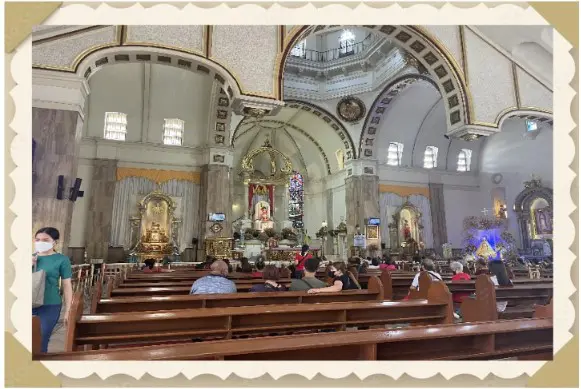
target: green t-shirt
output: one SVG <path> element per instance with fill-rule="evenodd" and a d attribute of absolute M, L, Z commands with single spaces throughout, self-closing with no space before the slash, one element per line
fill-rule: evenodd
<path fill-rule="evenodd" d="M 70 279 L 72 276 L 72 270 L 69 258 L 62 254 L 57 253 L 47 256 L 38 256 L 37 261 L 37 270 L 44 270 L 46 274 L 44 301 L 44 305 L 58 305 L 62 304 L 59 288 L 59 278 L 66 279 Z"/>

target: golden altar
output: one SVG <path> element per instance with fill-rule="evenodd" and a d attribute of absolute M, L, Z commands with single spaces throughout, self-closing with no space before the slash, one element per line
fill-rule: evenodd
<path fill-rule="evenodd" d="M 205 238 L 205 251 L 206 257 L 211 256 L 218 259 L 228 259 L 233 258 L 234 252 L 234 238 L 216 237 Z"/>
<path fill-rule="evenodd" d="M 139 257 L 141 261 L 148 259 L 162 260 L 165 256 L 180 254 L 177 242 L 179 226 L 182 221 L 174 216 L 176 206 L 174 201 L 167 195 L 159 191 L 153 191 L 144 197 L 138 204 L 139 216 L 131 217 L 131 238 L 132 248 L 129 254 Z"/>
<path fill-rule="evenodd" d="M 296 254 L 300 254 L 301 250 L 301 247 L 294 248 L 270 248 L 265 251 L 265 256 L 267 261 L 285 261 L 292 262 L 295 260 Z M 309 249 L 309 253 L 314 257 L 318 257 L 320 249 Z"/>

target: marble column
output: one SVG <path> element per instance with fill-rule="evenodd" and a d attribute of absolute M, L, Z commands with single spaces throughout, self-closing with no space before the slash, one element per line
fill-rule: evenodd
<path fill-rule="evenodd" d="M 429 183 L 430 206 L 431 210 L 432 227 L 434 247 L 437 253 L 442 254 L 442 245 L 448 242 L 447 234 L 443 185 L 439 183 Z"/>
<path fill-rule="evenodd" d="M 199 233 L 200 243 L 202 243 L 206 237 L 231 237 L 231 229 L 232 201 L 230 187 L 230 174 L 231 170 L 229 166 L 213 164 L 203 166 L 201 174 L 199 211 L 200 213 L 200 226 Z M 221 223 L 223 228 L 221 232 L 217 233 L 211 232 L 210 227 L 215 223 L 208 221 L 208 213 L 224 213 L 226 218 L 225 222 Z"/>
<path fill-rule="evenodd" d="M 68 250 L 73 207 L 73 202 L 69 200 L 69 190 L 74 184 L 76 178 L 78 163 L 79 146 L 84 122 L 77 111 L 41 108 L 32 107 L 32 136 L 36 144 L 35 154 L 33 164 L 35 172 L 32 187 L 32 208 L 33 228 L 34 232 L 39 228 L 49 226 L 57 228 L 61 236 L 59 249 L 66 254 Z M 63 200 L 57 200 L 58 176 L 64 176 Z"/>
<path fill-rule="evenodd" d="M 373 217 L 378 217 L 379 213 L 379 181 L 377 176 L 351 176 L 346 178 L 345 183 L 345 199 L 347 207 L 347 220 L 348 234 L 352 236 L 355 232 L 355 226 L 359 225 L 363 234 L 365 230 L 365 219 Z"/>
<path fill-rule="evenodd" d="M 98 258 L 106 259 L 110 240 L 116 179 L 117 165 L 117 160 L 95 159 L 91 187 L 89 207 L 87 215 L 86 235 L 85 242 L 87 256 L 89 259 Z"/>

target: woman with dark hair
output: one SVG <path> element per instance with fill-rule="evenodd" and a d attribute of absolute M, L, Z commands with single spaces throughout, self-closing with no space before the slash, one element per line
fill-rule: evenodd
<path fill-rule="evenodd" d="M 297 253 L 295 259 L 295 265 L 296 265 L 295 269 L 294 278 L 301 279 L 303 278 L 305 266 L 304 265 L 307 259 L 312 258 L 312 256 L 309 252 L 309 247 L 307 244 L 303 244 L 302 248 L 301 249 L 301 254 Z"/>
<path fill-rule="evenodd" d="M 504 263 L 500 260 L 491 260 L 488 265 L 488 269 L 489 269 L 492 281 L 498 286 L 514 286 L 508 276 L 507 270 Z"/>
<path fill-rule="evenodd" d="M 255 265 L 256 271 L 253 272 L 252 275 L 253 278 L 261 278 L 263 275 L 263 271 L 265 267 L 265 262 L 263 257 L 257 257 L 259 258 L 255 261 Z"/>
<path fill-rule="evenodd" d="M 346 268 L 346 264 L 343 262 L 336 262 L 328 267 L 328 275 L 332 280 L 332 285 L 327 287 L 321 288 L 315 288 L 308 290 L 309 294 L 321 293 L 336 292 L 343 290 L 354 289 L 358 289 L 357 285 L 350 278 Z"/>
<path fill-rule="evenodd" d="M 64 299 L 64 320 L 66 325 L 68 322 L 68 316 L 71 305 L 73 293 L 71 280 L 72 274 L 70 259 L 66 256 L 55 251 L 55 247 L 60 237 L 59 231 L 52 227 L 45 227 L 40 229 L 36 232 L 34 240 L 33 271 L 43 270 L 46 274 L 44 296 L 44 304 L 37 308 L 32 308 L 32 315 L 39 317 L 41 324 L 41 335 L 42 339 L 41 348 L 41 352 L 48 352 L 48 346 L 51 335 L 60 317 L 62 306 L 62 301 L 59 288 L 59 280 L 61 281 Z"/>
<path fill-rule="evenodd" d="M 279 270 L 276 266 L 272 265 L 267 265 L 263 271 L 264 284 L 255 285 L 251 287 L 250 292 L 270 292 L 285 291 L 287 290 L 285 286 L 277 282 L 280 278 L 280 274 Z"/>

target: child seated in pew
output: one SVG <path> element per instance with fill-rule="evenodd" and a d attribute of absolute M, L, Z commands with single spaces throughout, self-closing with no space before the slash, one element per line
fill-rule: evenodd
<path fill-rule="evenodd" d="M 348 273 L 344 262 L 335 262 L 332 266 L 331 264 L 328 271 L 328 275 L 332 280 L 332 285 L 327 287 L 321 288 L 317 288 L 309 289 L 308 292 L 310 294 L 321 293 L 338 292 L 344 290 L 354 289 L 358 289 L 357 284 L 350 278 Z"/>
<path fill-rule="evenodd" d="M 285 286 L 277 282 L 280 278 L 280 274 L 279 270 L 276 266 L 272 265 L 267 265 L 264 269 L 263 274 L 264 284 L 255 285 L 251 287 L 250 292 L 272 292 L 285 291 L 287 290 Z"/>
<path fill-rule="evenodd" d="M 225 261 L 217 260 L 211 264 L 211 272 L 207 275 L 198 279 L 194 282 L 190 291 L 190 295 L 211 294 L 217 294 L 236 293 L 237 291 L 236 284 L 231 280 L 227 278 L 228 274 L 228 265 Z"/>

